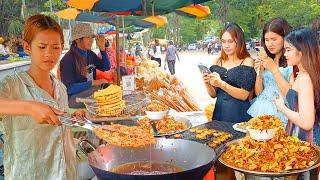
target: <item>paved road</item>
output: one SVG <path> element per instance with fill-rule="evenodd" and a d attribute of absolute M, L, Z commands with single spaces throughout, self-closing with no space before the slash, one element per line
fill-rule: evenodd
<path fill-rule="evenodd" d="M 184 84 L 192 96 L 200 106 L 202 109 L 207 105 L 210 103 L 214 102 L 215 100 L 208 95 L 204 84 L 202 80 L 202 76 L 197 66 L 199 63 L 203 63 L 209 67 L 211 66 L 214 59 L 215 58 L 217 58 L 217 55 L 209 55 L 204 51 L 190 51 L 186 52 L 182 52 L 178 55 L 180 55 L 181 62 L 176 61 L 176 75 Z M 164 58 L 163 56 L 162 61 Z"/>

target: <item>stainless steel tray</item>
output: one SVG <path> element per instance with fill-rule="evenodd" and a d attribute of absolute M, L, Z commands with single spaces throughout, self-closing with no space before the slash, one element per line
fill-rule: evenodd
<path fill-rule="evenodd" d="M 241 168 L 233 166 L 233 165 L 226 163 L 221 157 L 223 156 L 220 156 L 219 161 L 226 166 L 235 170 L 238 171 L 242 172 L 246 174 L 251 174 L 256 176 L 273 177 L 279 177 L 290 176 L 296 174 L 298 174 L 315 169 L 315 168 L 319 167 L 320 163 L 320 147 L 315 145 L 313 145 L 317 151 L 317 155 L 318 154 L 316 161 L 315 159 L 315 164 L 307 168 L 303 169 L 296 169 L 288 171 L 278 172 L 270 172 L 254 171 Z M 232 144 L 237 142 L 241 140 L 240 139 L 236 139 L 227 143 L 227 147 Z"/>

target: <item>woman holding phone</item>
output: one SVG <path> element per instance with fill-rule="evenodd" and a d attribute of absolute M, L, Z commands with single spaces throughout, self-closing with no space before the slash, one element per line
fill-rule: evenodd
<path fill-rule="evenodd" d="M 286 94 L 289 88 L 289 82 L 293 82 L 293 70 L 292 66 L 287 66 L 287 62 L 284 56 L 284 38 L 289 32 L 291 28 L 287 21 L 282 18 L 275 18 L 264 25 L 262 36 L 262 45 L 263 47 L 258 54 L 258 58 L 255 62 L 255 68 L 257 75 L 255 86 L 255 93 L 257 96 L 252 102 L 252 104 L 247 113 L 254 117 L 267 114 L 270 115 L 274 115 L 280 119 L 283 122 L 284 126 L 287 124 L 287 117 L 282 113 L 277 111 L 277 109 L 272 99 L 280 94 Z"/>
<path fill-rule="evenodd" d="M 220 33 L 221 45 L 222 43 L 221 56 L 217 59 L 216 59 L 210 68 L 211 74 L 207 73 L 203 73 L 203 79 L 207 89 L 208 94 L 212 97 L 217 97 L 215 108 L 213 115 L 213 120 L 226 121 L 236 123 L 246 121 L 252 117 L 246 113 L 250 105 L 248 98 L 254 87 L 256 75 L 255 71 L 253 67 L 254 63 L 246 48 L 244 34 L 240 26 L 234 23 L 228 23 Z"/>

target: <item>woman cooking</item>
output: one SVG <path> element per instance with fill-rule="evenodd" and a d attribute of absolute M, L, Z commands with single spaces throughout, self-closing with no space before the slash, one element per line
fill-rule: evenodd
<path fill-rule="evenodd" d="M 6 77 L 0 84 L 0 113 L 2 117 L 1 126 L 1 131 L 5 134 L 4 158 L 5 179 L 53 179 L 51 180 L 77 179 L 75 149 L 71 129 L 65 126 L 62 126 L 57 116 L 62 115 L 68 110 L 67 94 L 65 86 L 51 75 L 50 71 L 54 68 L 60 57 L 63 47 L 63 35 L 62 30 L 56 21 L 47 16 L 38 14 L 30 17 L 26 22 L 24 30 L 23 39 L 24 50 L 30 55 L 31 65 L 27 71 L 20 72 L 16 72 L 12 75 Z"/>

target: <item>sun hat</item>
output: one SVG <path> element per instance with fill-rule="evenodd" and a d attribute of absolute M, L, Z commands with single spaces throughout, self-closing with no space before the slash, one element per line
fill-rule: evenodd
<path fill-rule="evenodd" d="M 80 23 L 78 24 L 77 24 L 72 28 L 71 33 L 71 42 L 77 39 L 85 37 L 91 37 L 95 35 L 93 31 L 93 30 L 89 24 L 85 23 Z"/>

